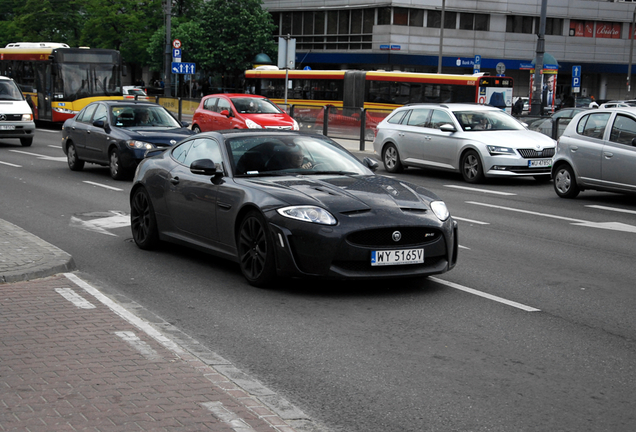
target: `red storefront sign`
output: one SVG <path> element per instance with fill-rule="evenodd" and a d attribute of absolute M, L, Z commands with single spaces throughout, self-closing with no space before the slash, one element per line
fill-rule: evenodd
<path fill-rule="evenodd" d="M 621 23 L 610 23 L 596 22 L 596 38 L 608 38 L 619 39 L 621 31 Z"/>

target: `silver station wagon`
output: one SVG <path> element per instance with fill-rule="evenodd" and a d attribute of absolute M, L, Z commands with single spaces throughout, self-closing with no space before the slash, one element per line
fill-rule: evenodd
<path fill-rule="evenodd" d="M 420 104 L 408 105 L 398 108 L 379 124 L 374 142 L 374 150 L 382 159 L 387 172 L 398 172 L 407 167 L 443 170 L 461 173 L 465 182 L 478 183 L 489 177 L 505 177 L 532 176 L 541 181 L 549 181 L 556 141 L 540 133 L 528 130 L 524 125 L 500 109 L 484 105 L 448 103 L 444 104 Z"/>
<path fill-rule="evenodd" d="M 636 193 L 636 107 L 622 107 L 618 108 L 589 110 L 577 115 L 570 123 L 559 140 L 552 170 L 555 191 L 561 198 L 575 198 L 582 191 L 587 189 L 625 193 Z"/>

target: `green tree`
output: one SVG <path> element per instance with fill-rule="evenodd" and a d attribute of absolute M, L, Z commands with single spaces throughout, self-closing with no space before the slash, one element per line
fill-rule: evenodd
<path fill-rule="evenodd" d="M 198 60 L 201 68 L 210 72 L 238 76 L 251 66 L 251 61 L 256 54 L 264 52 L 271 56 L 276 52 L 276 45 L 272 37 L 274 26 L 271 16 L 267 11 L 263 9 L 261 0 L 211 0 L 204 3 L 200 16 L 200 24 L 202 31 L 202 41 L 207 49 Z"/>

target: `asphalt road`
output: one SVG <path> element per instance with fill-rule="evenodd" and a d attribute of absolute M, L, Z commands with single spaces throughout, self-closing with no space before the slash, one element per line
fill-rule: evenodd
<path fill-rule="evenodd" d="M 636 206 L 634 198 L 597 192 L 584 192 L 575 200 L 558 199 L 550 184 L 529 179 L 500 180 L 470 187 L 456 175 L 410 170 L 396 177 L 430 188 L 446 201 L 453 216 L 459 221 L 460 257 L 455 270 L 428 280 L 364 283 L 285 281 L 276 289 L 262 290 L 246 285 L 236 265 L 189 249 L 168 245 L 155 252 L 140 251 L 132 242 L 127 220 L 129 183 L 110 180 L 107 168 L 89 165 L 81 172 L 70 172 L 60 146 L 61 131 L 38 129 L 33 147 L 21 147 L 13 140 L 0 140 L 0 216 L 72 254 L 83 277 L 111 295 L 123 294 L 167 320 L 283 396 L 334 431 L 632 431 L 636 429 L 636 323 L 633 318 L 636 305 Z"/>

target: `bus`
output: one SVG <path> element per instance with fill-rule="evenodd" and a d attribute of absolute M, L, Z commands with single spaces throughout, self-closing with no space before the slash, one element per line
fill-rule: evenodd
<path fill-rule="evenodd" d="M 364 109 L 366 113 L 366 119 L 371 127 L 394 109 L 405 104 L 419 103 L 469 102 L 497 106 L 510 113 L 512 107 L 513 79 L 509 77 L 487 76 L 482 74 L 464 75 L 377 71 L 282 70 L 268 66 L 245 71 L 246 91 L 267 97 L 279 105 L 291 105 L 294 117 L 301 117 L 299 110 L 307 117 L 312 117 L 320 123 L 323 112 L 321 108 L 328 106 L 342 118 L 341 122 L 345 122 L 348 114 Z M 285 82 L 287 78 L 287 100 L 285 100 Z M 306 124 L 308 118 L 302 119 Z"/>
<path fill-rule="evenodd" d="M 95 100 L 112 99 L 123 99 L 121 80 L 123 69 L 120 54 L 117 50 L 82 48 L 72 48 L 62 43 L 11 43 L 0 49 L 0 74 L 14 79 L 33 108 L 35 120 L 60 123 L 73 116 L 89 103 Z"/>

